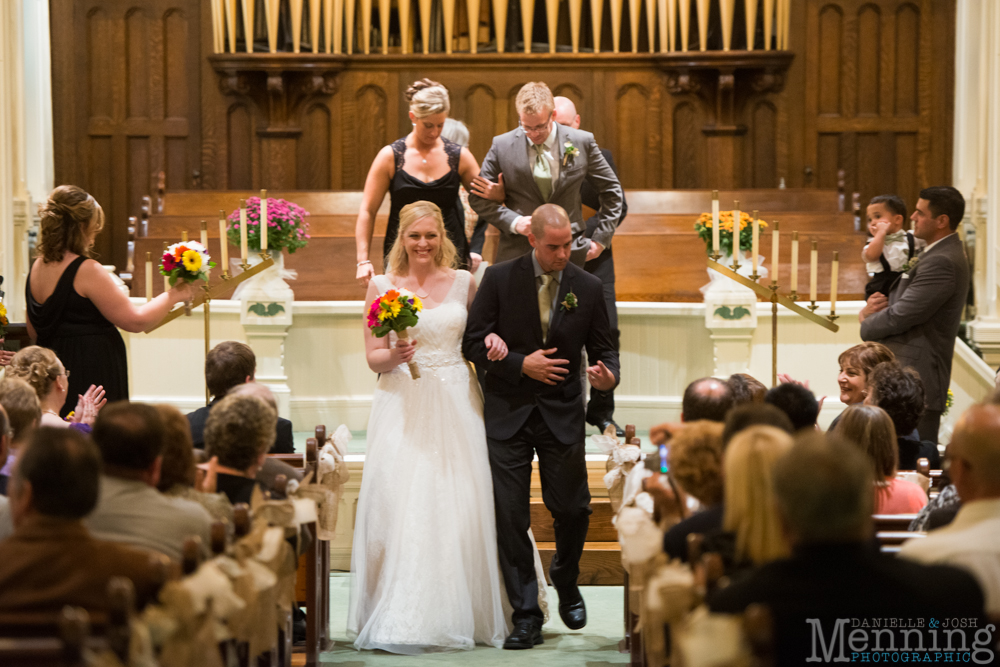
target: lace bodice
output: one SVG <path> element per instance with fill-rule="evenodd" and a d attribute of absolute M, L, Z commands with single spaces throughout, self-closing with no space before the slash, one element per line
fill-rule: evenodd
<path fill-rule="evenodd" d="M 409 336 L 419 342 L 413 360 L 419 367 L 422 375 L 435 375 L 440 378 L 466 382 L 468 378 L 468 367 L 461 351 L 462 341 L 466 326 L 468 294 L 471 276 L 467 271 L 459 270 L 447 295 L 441 304 L 433 308 L 425 308 L 419 315 L 418 324 L 408 330 Z M 379 295 L 395 288 L 383 274 L 374 278 Z M 402 375 L 409 379 L 409 372 L 405 365 L 400 365 L 387 375 Z M 393 331 L 390 335 L 390 345 L 394 347 L 398 338 Z"/>

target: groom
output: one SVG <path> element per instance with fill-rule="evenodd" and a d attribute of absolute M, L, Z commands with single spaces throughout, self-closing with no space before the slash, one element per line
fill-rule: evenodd
<path fill-rule="evenodd" d="M 507 649 L 528 649 L 541 642 L 542 613 L 537 603 L 538 585 L 528 531 L 530 524 L 530 483 L 533 457 L 537 452 L 543 499 L 555 520 L 556 552 L 548 573 L 558 592 L 560 617 L 571 630 L 586 625 L 586 609 L 577 584 L 579 565 L 589 524 L 590 498 L 585 460 L 585 418 L 580 373 L 582 347 L 596 364 L 586 370 L 591 385 L 606 392 L 619 384 L 619 358 L 612 339 L 601 281 L 569 261 L 573 239 L 572 225 L 564 208 L 547 203 L 534 210 L 527 236 L 533 252 L 488 268 L 469 313 L 463 348 L 466 358 L 487 370 L 485 385 L 485 421 L 494 492 L 500 566 L 513 612 L 514 629 L 503 645 Z M 507 343 L 509 354 L 502 361 L 488 361 L 484 338 L 494 332 Z"/>

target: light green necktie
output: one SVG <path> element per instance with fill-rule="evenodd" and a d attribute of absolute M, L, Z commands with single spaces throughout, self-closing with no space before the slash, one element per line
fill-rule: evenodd
<path fill-rule="evenodd" d="M 540 286 L 538 292 L 538 302 L 543 341 L 547 339 L 552 307 L 553 292 L 558 284 L 556 277 L 550 273 L 545 273 L 539 276 L 540 282 Z"/>
<path fill-rule="evenodd" d="M 545 148 L 543 144 L 537 144 L 533 146 L 536 152 L 536 157 L 533 172 L 534 179 L 541 193 L 544 200 L 548 201 L 552 191 L 552 175 L 550 165 L 547 158 L 544 154 Z"/>

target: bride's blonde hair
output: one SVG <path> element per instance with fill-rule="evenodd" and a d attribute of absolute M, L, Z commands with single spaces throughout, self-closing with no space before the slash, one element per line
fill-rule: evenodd
<path fill-rule="evenodd" d="M 446 233 L 440 208 L 432 202 L 426 201 L 417 201 L 403 207 L 400 213 L 400 219 L 398 232 L 389 254 L 385 272 L 397 275 L 405 275 L 408 271 L 408 257 L 404 244 L 404 238 L 409 228 L 418 221 L 427 217 L 431 217 L 435 220 L 438 234 L 441 242 L 434 258 L 435 264 L 439 267 L 455 268 L 457 256 L 456 247 Z"/>

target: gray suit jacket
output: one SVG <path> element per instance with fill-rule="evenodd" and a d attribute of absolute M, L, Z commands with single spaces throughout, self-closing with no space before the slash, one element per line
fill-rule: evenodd
<path fill-rule="evenodd" d="M 526 236 L 510 233 L 510 225 L 521 215 L 531 215 L 535 209 L 546 203 L 557 204 L 566 210 L 571 220 L 574 239 L 572 261 L 582 267 L 591 241 L 584 236 L 586 225 L 582 217 L 580 187 L 585 178 L 599 194 L 600 206 L 598 227 L 591 239 L 607 248 L 610 244 L 622 211 L 623 193 L 619 180 L 603 156 L 592 134 L 553 123 L 560 165 L 553 191 L 548 201 L 544 200 L 534 180 L 529 159 L 526 135 L 520 127 L 495 138 L 480 170 L 482 177 L 495 182 L 503 172 L 506 197 L 504 205 L 469 194 L 470 205 L 480 216 L 499 229 L 500 237 L 495 264 L 526 254 L 531 248 Z M 566 142 L 571 143 L 580 153 L 561 164 Z"/>
<path fill-rule="evenodd" d="M 919 256 L 916 266 L 908 272 L 909 278 L 902 278 L 889 297 L 889 307 L 866 318 L 861 327 L 862 340 L 881 342 L 891 349 L 900 363 L 913 368 L 919 373 L 925 387 L 927 410 L 943 411 L 949 385 L 955 341 L 969 289 L 970 273 L 963 246 L 958 234 L 952 234 Z"/>

